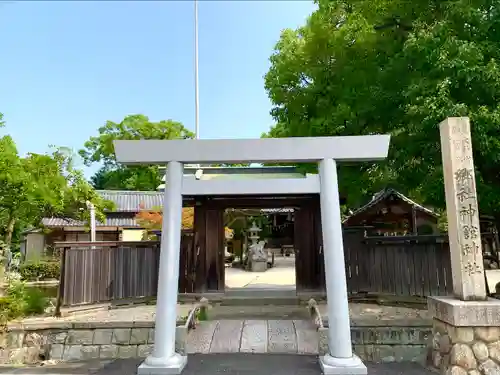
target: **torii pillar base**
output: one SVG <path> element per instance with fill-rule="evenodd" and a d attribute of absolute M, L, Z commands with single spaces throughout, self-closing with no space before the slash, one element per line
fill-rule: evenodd
<path fill-rule="evenodd" d="M 353 354 L 353 356 L 349 358 L 335 358 L 328 354 L 320 357 L 319 360 L 321 368 L 323 374 L 328 375 L 367 375 L 368 371 L 366 366 L 363 363 L 360 358 Z"/>

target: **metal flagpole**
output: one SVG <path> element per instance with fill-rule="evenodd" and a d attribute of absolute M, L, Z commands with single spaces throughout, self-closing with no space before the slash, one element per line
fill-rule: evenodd
<path fill-rule="evenodd" d="M 195 138 L 199 140 L 199 88 L 198 65 L 198 0 L 194 0 L 194 5 L 195 31 L 194 29 L 195 35 L 195 63 L 194 69 L 195 71 Z"/>

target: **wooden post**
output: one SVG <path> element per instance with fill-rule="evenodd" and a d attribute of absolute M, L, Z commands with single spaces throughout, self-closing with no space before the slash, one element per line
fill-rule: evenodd
<path fill-rule="evenodd" d="M 66 255 L 68 248 L 64 247 L 62 249 L 61 262 L 58 291 L 55 310 L 54 315 L 57 317 L 61 317 L 61 308 L 64 300 L 65 284 L 66 259 Z"/>
<path fill-rule="evenodd" d="M 413 235 L 418 235 L 417 220 L 417 212 L 415 206 L 412 206 L 411 215 L 412 213 L 412 231 Z"/>

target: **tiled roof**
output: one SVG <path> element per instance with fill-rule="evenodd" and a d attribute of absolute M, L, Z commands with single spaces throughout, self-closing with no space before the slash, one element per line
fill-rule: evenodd
<path fill-rule="evenodd" d="M 404 201 L 416 209 L 438 218 L 439 215 L 433 211 L 415 202 L 409 198 L 405 196 L 399 192 L 391 188 L 389 188 L 380 191 L 374 195 L 371 201 L 367 204 L 357 209 L 348 216 L 344 221 L 345 222 L 351 218 L 363 212 L 377 204 L 387 198 L 391 195 L 393 195 Z"/>
<path fill-rule="evenodd" d="M 265 214 L 280 213 L 291 213 L 295 211 L 293 208 L 270 208 L 266 209 L 261 209 L 260 211 Z"/>
<path fill-rule="evenodd" d="M 52 218 L 42 218 L 42 225 L 48 227 L 53 227 L 72 226 L 85 226 L 86 224 L 85 222 L 77 220 L 66 218 L 56 218 L 50 217 Z"/>
<path fill-rule="evenodd" d="M 109 226 L 111 227 L 115 226 L 120 227 L 137 227 L 138 225 L 135 219 L 134 218 L 112 217 L 111 217 L 107 216 L 105 226 Z"/>
<path fill-rule="evenodd" d="M 60 227 L 83 227 L 88 224 L 85 222 L 71 219 L 63 218 L 42 218 L 42 225 L 49 228 Z M 134 218 L 111 217 L 107 217 L 105 223 L 99 222 L 95 223 L 97 227 L 139 227 Z"/>
<path fill-rule="evenodd" d="M 163 193 L 154 191 L 153 192 L 147 191 L 125 191 L 103 190 L 98 190 L 99 195 L 105 199 L 114 202 L 116 207 L 115 212 L 139 212 L 142 203 L 144 210 L 151 210 L 163 206 Z"/>
<path fill-rule="evenodd" d="M 128 212 L 132 213 L 140 211 L 140 206 L 143 205 L 143 210 L 151 210 L 163 207 L 163 192 L 137 191 L 125 191 L 103 190 L 96 191 L 105 199 L 115 203 L 115 208 L 114 212 Z M 98 227 L 106 226 L 107 227 L 138 227 L 138 225 L 133 217 L 119 217 L 110 212 L 107 216 L 105 223 L 97 222 Z M 85 222 L 67 218 L 42 218 L 42 225 L 46 227 L 82 227 L 88 225 Z M 279 208 L 277 209 L 262 209 L 261 212 L 266 213 L 286 213 L 295 211 L 291 208 Z"/>

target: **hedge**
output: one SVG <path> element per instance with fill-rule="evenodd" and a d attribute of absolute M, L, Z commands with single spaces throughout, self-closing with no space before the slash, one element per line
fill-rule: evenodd
<path fill-rule="evenodd" d="M 28 263 L 22 264 L 20 270 L 21 278 L 26 281 L 36 281 L 52 279 L 59 279 L 60 273 L 60 263 L 53 261 L 46 262 L 40 261 L 41 262 Z"/>

